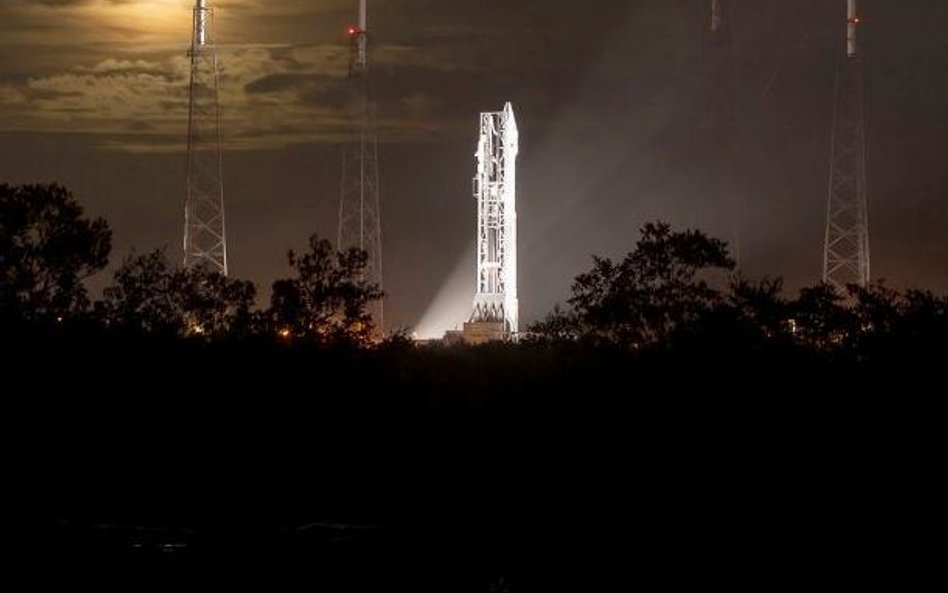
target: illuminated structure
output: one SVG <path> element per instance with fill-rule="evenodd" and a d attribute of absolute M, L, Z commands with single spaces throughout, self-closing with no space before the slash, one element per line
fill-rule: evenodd
<path fill-rule="evenodd" d="M 183 250 L 185 266 L 203 266 L 226 275 L 228 270 L 224 203 L 220 124 L 218 60 L 213 37 L 213 8 L 207 5 L 207 0 L 197 0 L 193 12 L 193 28 L 190 51 L 190 86 L 187 181 Z"/>
<path fill-rule="evenodd" d="M 339 250 L 357 248 L 367 252 L 368 259 L 363 278 L 366 282 L 382 287 L 382 258 L 380 180 L 378 160 L 378 142 L 375 127 L 375 107 L 373 93 L 373 80 L 370 37 L 367 27 L 367 15 L 366 0 L 359 0 L 358 25 L 350 26 L 347 31 L 351 47 L 349 75 L 357 111 L 357 138 L 344 148 L 337 246 Z M 384 311 L 382 299 L 368 306 L 377 327 L 384 332 Z"/>
<path fill-rule="evenodd" d="M 518 332 L 517 265 L 516 164 L 518 149 L 518 130 L 512 106 L 508 101 L 502 111 L 482 113 L 480 117 L 480 136 L 477 152 L 477 173 L 474 179 L 474 195 L 477 201 L 478 214 L 477 225 L 477 288 L 471 320 L 464 326 L 464 333 L 468 341 L 484 341 L 515 336 Z"/>
<path fill-rule="evenodd" d="M 870 260 L 868 214 L 867 151 L 865 129 L 863 69 L 858 50 L 858 32 L 859 18 L 856 0 L 847 0 L 847 31 L 846 54 L 837 66 L 836 89 L 832 136 L 830 176 L 824 250 L 823 281 L 842 292 L 848 284 L 867 285 L 870 278 Z"/>

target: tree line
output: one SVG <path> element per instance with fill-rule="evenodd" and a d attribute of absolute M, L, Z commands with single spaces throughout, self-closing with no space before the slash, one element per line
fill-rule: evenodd
<path fill-rule="evenodd" d="M 368 305 L 384 296 L 379 286 L 362 280 L 368 254 L 356 249 L 338 253 L 329 241 L 312 235 L 305 250 L 287 252 L 292 276 L 273 282 L 269 307 L 255 309 L 256 289 L 252 282 L 227 277 L 203 267 L 184 268 L 171 264 L 163 250 L 130 254 L 115 271 L 100 300 L 91 302 L 83 281 L 106 268 L 111 250 L 111 230 L 106 220 L 88 218 L 69 190 L 59 185 L 0 185 L 0 315 L 7 320 L 49 323 L 94 323 L 117 331 L 212 340 L 263 335 L 282 340 L 371 345 L 377 332 Z M 865 287 L 852 284 L 844 294 L 823 283 L 801 289 L 795 299 L 785 295 L 781 278 L 748 279 L 737 272 L 726 243 L 696 230 L 677 231 L 663 222 L 644 225 L 639 241 L 620 261 L 594 256 L 591 269 L 575 277 L 568 302 L 528 328 L 523 341 L 537 345 L 610 347 L 636 351 L 651 351 L 705 344 L 806 349 L 821 354 L 869 356 L 878 349 L 903 344 L 911 349 L 943 344 L 948 332 L 948 297 L 925 290 L 897 291 L 880 282 Z"/>
<path fill-rule="evenodd" d="M 634 249 L 619 261 L 595 256 L 592 269 L 575 278 L 566 308 L 557 306 L 553 312 L 531 327 L 531 340 L 546 344 L 566 343 L 616 346 L 635 350 L 686 347 L 690 345 L 795 348 L 816 353 L 865 359 L 881 349 L 906 348 L 903 353 L 929 347 L 942 352 L 948 332 L 948 298 L 923 289 L 895 290 L 881 281 L 865 286 L 851 284 L 843 293 L 824 283 L 802 288 L 794 299 L 784 295 L 782 278 L 766 277 L 755 281 L 735 272 L 735 261 L 729 256 L 726 243 L 697 231 L 675 231 L 665 223 L 646 223 Z"/>
<path fill-rule="evenodd" d="M 90 324 L 130 333 L 216 340 L 254 335 L 272 335 L 282 339 L 369 345 L 375 330 L 367 305 L 384 296 L 379 286 L 362 280 L 368 255 L 356 249 L 336 253 L 329 241 L 312 235 L 306 250 L 287 252 L 292 276 L 274 282 L 269 308 L 255 309 L 257 290 L 252 282 L 231 278 L 204 266 L 184 268 L 172 264 L 163 250 L 131 254 L 124 259 L 98 302 L 91 302 L 83 281 L 107 267 L 113 233 L 104 218 L 89 219 L 68 188 L 57 185 L 0 185 L 0 316 L 8 322 Z"/>

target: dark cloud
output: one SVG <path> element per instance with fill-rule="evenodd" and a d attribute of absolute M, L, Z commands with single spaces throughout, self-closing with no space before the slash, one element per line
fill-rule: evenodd
<path fill-rule="evenodd" d="M 295 72 L 306 71 L 313 69 L 316 65 L 314 62 L 305 62 L 298 60 L 294 54 L 297 49 L 293 47 L 286 47 L 282 48 L 272 48 L 268 50 L 271 61 L 278 63 L 287 70 Z"/>
<path fill-rule="evenodd" d="M 318 74 L 297 74 L 286 73 L 269 75 L 253 81 L 245 85 L 244 90 L 250 95 L 258 95 L 274 93 L 291 92 L 302 105 L 338 110 L 345 108 L 352 102 L 352 90 L 345 79 Z"/>
<path fill-rule="evenodd" d="M 343 83 L 337 81 L 329 85 L 316 85 L 302 89 L 299 93 L 299 98 L 302 103 L 315 106 L 337 110 L 345 109 L 353 103 L 353 94 L 351 89 Z"/>
<path fill-rule="evenodd" d="M 31 101 L 44 101 L 42 100 L 52 101 L 57 99 L 77 97 L 81 96 L 81 93 L 74 91 L 62 91 L 53 89 L 35 88 L 25 87 L 22 91 L 25 97 Z"/>
<path fill-rule="evenodd" d="M 284 73 L 268 75 L 253 81 L 245 85 L 244 90 L 250 94 L 261 94 L 285 91 L 294 91 L 306 87 L 317 85 L 326 85 L 331 79 L 325 75 L 311 74 L 296 74 Z"/>
<path fill-rule="evenodd" d="M 41 5 L 51 7 L 68 7 L 93 4 L 96 0 L 18 0 L 23 3 Z M 117 5 L 132 4 L 138 0 L 105 0 L 108 4 Z"/>
<path fill-rule="evenodd" d="M 31 4 L 37 4 L 47 6 L 57 7 L 72 6 L 91 3 L 94 0 L 21 0 L 26 3 Z"/>
<path fill-rule="evenodd" d="M 155 130 L 155 126 L 148 122 L 139 120 L 131 122 L 127 125 L 127 130 L 134 132 L 150 132 Z"/>

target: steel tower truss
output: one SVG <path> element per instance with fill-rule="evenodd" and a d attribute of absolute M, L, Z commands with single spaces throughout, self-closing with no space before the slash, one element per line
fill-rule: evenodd
<path fill-rule="evenodd" d="M 382 287 L 381 194 L 378 141 L 375 123 L 375 108 L 370 37 L 367 27 L 366 0 L 360 0 L 358 26 L 351 26 L 348 30 L 351 47 L 349 77 L 357 114 L 357 138 L 344 147 L 337 244 L 338 250 L 357 248 L 366 252 L 369 258 L 362 278 L 367 282 Z M 368 307 L 374 321 L 380 330 L 384 332 L 384 309 L 382 300 L 377 300 Z"/>
<path fill-rule="evenodd" d="M 474 179 L 474 193 L 478 206 L 477 253 L 477 290 L 474 302 L 474 310 L 471 320 L 475 322 L 504 322 L 505 330 L 511 334 L 518 333 L 516 184 L 516 159 L 518 151 L 518 130 L 512 106 L 508 101 L 502 111 L 482 113 L 480 119 L 480 136 L 477 152 L 477 173 Z"/>
<path fill-rule="evenodd" d="M 858 50 L 858 29 L 859 19 L 856 0 L 848 0 L 847 31 L 847 54 L 837 67 L 836 88 L 831 153 L 831 165 L 824 249 L 823 281 L 843 292 L 848 284 L 866 286 L 870 279 L 870 258 L 868 212 L 867 149 L 864 105 L 865 101 L 863 69 Z"/>
<path fill-rule="evenodd" d="M 193 30 L 190 52 L 190 85 L 187 190 L 185 207 L 184 266 L 203 266 L 226 275 L 228 270 L 225 223 L 220 124 L 218 59 L 212 35 L 213 25 L 213 8 L 206 5 L 208 0 L 197 0 L 193 12 Z"/>

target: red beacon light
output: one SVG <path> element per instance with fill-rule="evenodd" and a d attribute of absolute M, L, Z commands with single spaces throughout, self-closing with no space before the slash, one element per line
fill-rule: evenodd
<path fill-rule="evenodd" d="M 354 37 L 358 36 L 361 32 L 360 28 L 358 26 L 354 25 L 350 25 L 347 29 L 347 35 L 350 37 Z"/>

